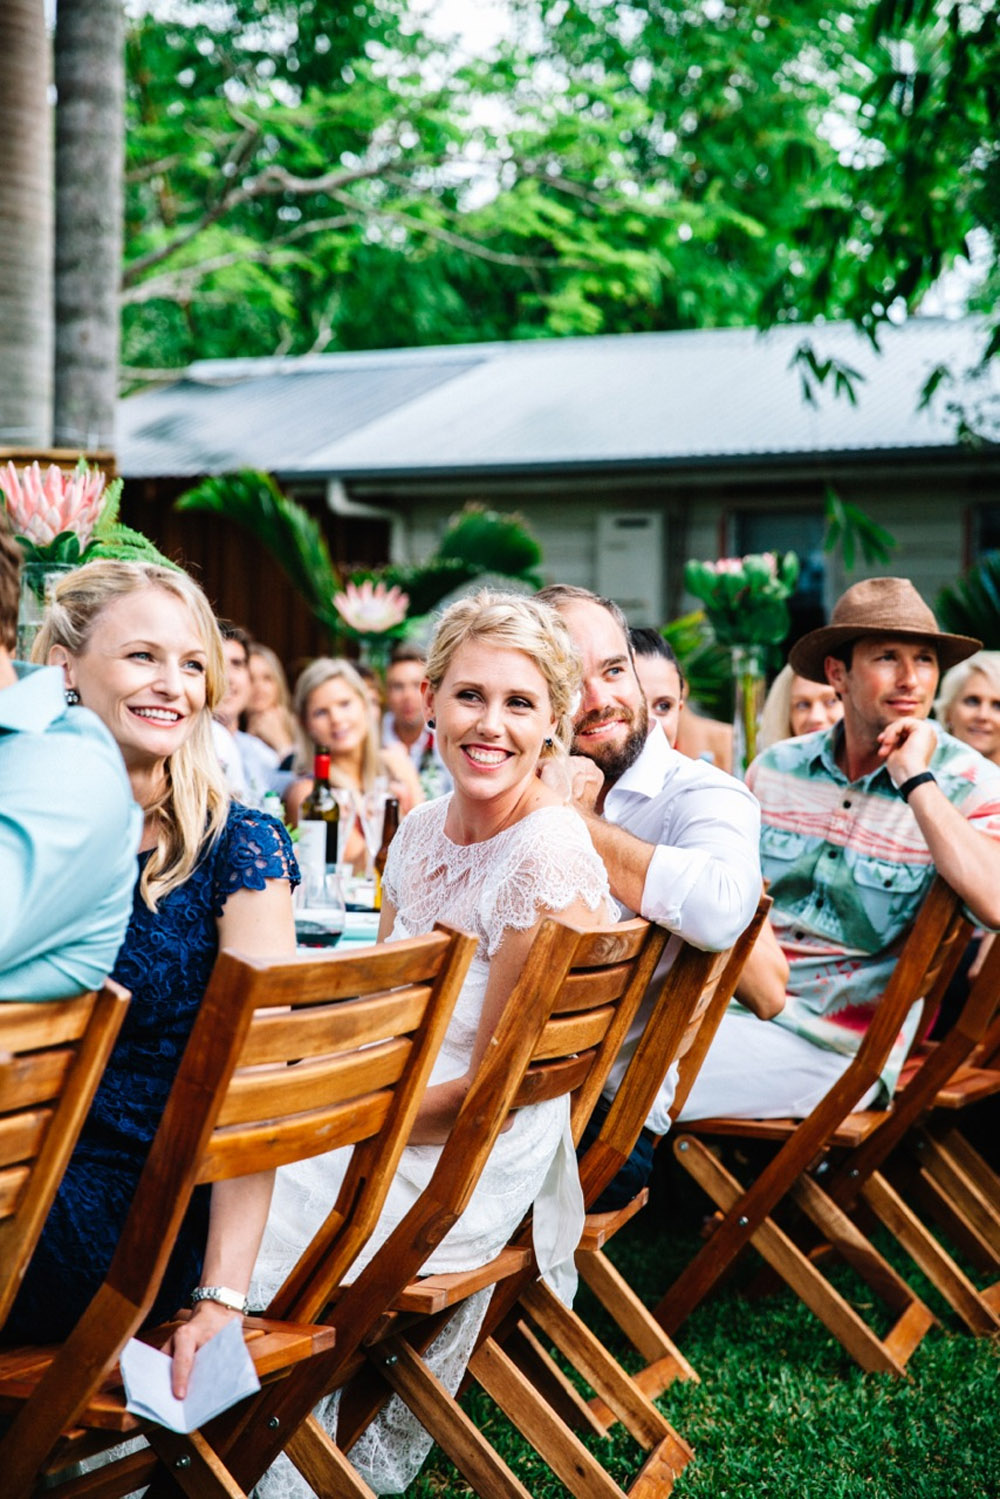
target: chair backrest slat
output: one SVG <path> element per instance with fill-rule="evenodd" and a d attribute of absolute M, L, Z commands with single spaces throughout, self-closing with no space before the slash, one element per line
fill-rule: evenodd
<path fill-rule="evenodd" d="M 681 943 L 651 1005 L 641 1034 L 600 1129 L 581 1162 L 581 1180 L 587 1205 L 594 1203 L 630 1155 L 672 1064 L 694 1045 L 701 1022 L 713 1023 L 727 1005 L 771 901 L 763 895 L 752 920 L 733 948 L 718 953 L 706 952 Z"/>
<path fill-rule="evenodd" d="M 7 1318 L 119 1032 L 130 998 L 125 990 L 108 980 L 101 991 L 66 1000 L 0 1004 L 0 1327 Z"/>
<path fill-rule="evenodd" d="M 105 1281 L 0 1444 L 0 1469 L 16 1494 L 28 1486 L 64 1430 L 71 1429 L 125 1344 L 147 1317 L 197 1180 L 249 1174 L 286 1159 L 358 1140 L 366 1142 L 370 1163 L 361 1210 L 342 1222 L 341 1251 L 348 1263 L 355 1257 L 376 1219 L 416 1113 L 477 940 L 443 929 L 411 941 L 378 945 L 358 955 L 271 961 L 246 959 L 226 951 L 219 954 Z M 365 1024 L 375 1024 L 377 1057 L 371 1062 L 330 1068 L 331 1088 L 324 1108 L 299 1112 L 303 1091 L 312 1095 L 311 1080 L 295 1063 L 314 1052 L 316 1028 L 325 1018 L 332 1037 L 353 1035 L 353 1046 L 362 1050 L 370 1038 Z M 275 1058 L 256 1117 L 245 1124 L 219 1125 L 234 1072 L 238 1078 L 239 1114 L 261 1056 Z M 394 1007 L 390 990 L 401 985 L 394 1019 L 403 1041 L 389 1071 L 399 1080 L 366 1093 L 365 1086 L 385 1062 L 384 1041 Z M 352 999 L 368 992 L 380 996 L 367 1015 Z M 273 1040 L 283 1033 L 288 1049 L 280 1066 Z M 290 1106 L 291 1124 L 283 1119 L 282 1091 Z M 345 1085 L 345 1098 L 333 1092 L 337 1081 Z M 267 1037 L 262 1043 L 253 1033 L 258 1027 Z"/>
<path fill-rule="evenodd" d="M 239 1070 L 231 1082 L 218 1121 L 218 1127 L 239 1123 L 263 1122 L 302 1115 L 325 1106 L 331 1096 L 340 1098 L 359 1097 L 376 1090 L 393 1087 L 404 1070 L 411 1049 L 402 1035 L 386 1040 L 378 1040 L 363 1049 L 294 1063 L 294 1079 L 286 1076 L 287 1064 Z M 414 1027 L 420 1022 L 417 1015 L 410 1022 Z"/>
<path fill-rule="evenodd" d="M 637 918 L 609 930 L 580 932 L 551 918 L 543 922 L 440 1156 L 431 1181 L 409 1213 L 337 1303 L 335 1316 L 341 1353 L 355 1344 L 377 1303 L 384 1308 L 412 1277 L 465 1209 L 512 1106 L 570 1094 L 573 1102 L 588 1088 L 597 1097 L 666 942 L 666 932 Z M 314 1317 L 323 1307 L 313 1287 L 307 1287 L 293 1309 L 295 1317 Z M 552 1018 L 553 1007 L 571 993 L 577 996 L 578 1015 Z M 607 965 L 625 968 L 614 979 L 619 999 L 609 1004 L 604 996 Z M 591 975 L 602 998 L 594 1010 L 587 982 Z M 575 1042 L 586 1027 L 587 1049 L 580 1053 Z"/>

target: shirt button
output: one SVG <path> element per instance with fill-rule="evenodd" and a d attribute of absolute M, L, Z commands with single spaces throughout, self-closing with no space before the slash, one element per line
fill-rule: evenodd
<path fill-rule="evenodd" d="M 842 804 L 845 809 L 849 809 L 852 804 L 850 800 L 844 800 Z"/>
<path fill-rule="evenodd" d="M 834 848 L 832 848 L 827 851 L 829 857 L 836 857 L 838 851 Z"/>

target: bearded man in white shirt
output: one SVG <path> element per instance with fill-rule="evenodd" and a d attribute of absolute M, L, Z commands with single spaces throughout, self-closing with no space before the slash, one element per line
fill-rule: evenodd
<path fill-rule="evenodd" d="M 758 802 L 741 782 L 703 761 L 690 760 L 672 748 L 658 723 L 650 724 L 645 698 L 635 670 L 625 616 L 614 602 L 571 585 L 552 585 L 537 596 L 560 612 L 583 661 L 583 682 L 567 787 L 607 868 L 612 893 L 629 915 L 637 912 L 702 950 L 722 951 L 732 945 L 753 917 L 761 891 Z M 677 1073 L 670 1069 L 632 1158 L 599 1202 L 601 1210 L 623 1204 L 643 1185 L 651 1164 L 653 1138 L 667 1132 Z M 784 1003 L 784 973 L 776 961 L 740 999 L 764 1020 Z M 647 997 L 613 1070 L 604 1097 L 613 1097 L 652 1005 Z M 672 940 L 650 988 L 653 994 L 679 945 Z M 552 785 L 566 772 L 550 761 L 542 775 Z"/>

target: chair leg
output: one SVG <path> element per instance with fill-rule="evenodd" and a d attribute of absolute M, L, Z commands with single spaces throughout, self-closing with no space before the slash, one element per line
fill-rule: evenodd
<path fill-rule="evenodd" d="M 974 1334 L 994 1334 L 1000 1331 L 1000 1317 L 984 1300 L 973 1284 L 939 1242 L 879 1173 L 874 1173 L 862 1190 L 864 1198 L 896 1239 Z"/>
<path fill-rule="evenodd" d="M 423 1361 L 402 1337 L 392 1337 L 379 1344 L 379 1366 L 383 1377 L 401 1397 L 458 1468 L 476 1493 L 484 1499 L 531 1499 L 530 1494 Z"/>
<path fill-rule="evenodd" d="M 699 1381 L 697 1372 L 659 1325 L 625 1279 L 602 1251 L 578 1252 L 576 1262 L 581 1277 L 613 1318 L 631 1344 L 647 1361 L 646 1366 L 631 1377 L 644 1394 L 653 1400 L 678 1379 Z M 602 1401 L 591 1401 L 591 1408 L 605 1431 L 614 1423 L 614 1415 Z"/>
<path fill-rule="evenodd" d="M 496 1342 L 489 1338 L 475 1352 L 469 1367 L 475 1378 L 576 1499 L 621 1499 L 622 1490 L 574 1434 L 563 1425 Z M 667 1454 L 659 1443 L 629 1492 L 636 1497 L 657 1494 L 664 1499 L 672 1490 L 674 1479 L 692 1455 L 689 1446 L 674 1434 L 675 1444 Z M 656 1477 L 656 1488 L 648 1487 L 653 1473 Z"/>
<path fill-rule="evenodd" d="M 921 1173 L 937 1186 L 972 1234 L 992 1257 L 995 1264 L 1000 1265 L 1000 1181 L 981 1158 L 955 1130 L 942 1140 L 922 1130 L 913 1144 Z"/>
<path fill-rule="evenodd" d="M 603 1424 L 596 1419 L 592 1411 L 592 1402 L 588 1402 L 562 1371 L 525 1321 L 521 1320 L 513 1330 L 502 1339 L 505 1352 L 534 1385 L 546 1402 L 572 1430 L 597 1436 L 605 1436 L 607 1427 L 617 1419 L 610 1411 L 608 1424 Z"/>
<path fill-rule="evenodd" d="M 584 1324 L 577 1314 L 565 1306 L 542 1281 L 535 1281 L 522 1295 L 522 1306 L 547 1335 L 564 1350 L 572 1365 L 602 1398 L 645 1451 L 664 1446 L 673 1450 L 679 1464 L 678 1473 L 691 1456 L 691 1450 L 666 1419 L 610 1354 L 603 1344 Z"/>
<path fill-rule="evenodd" d="M 293 1435 L 285 1451 L 307 1483 L 317 1495 L 337 1495 L 339 1499 L 375 1499 L 374 1493 L 322 1425 L 315 1417 L 310 1416 Z"/>
<path fill-rule="evenodd" d="M 935 1321 L 932 1313 L 852 1226 L 849 1221 L 808 1177 L 799 1178 L 810 1185 L 800 1190 L 800 1202 L 816 1221 L 815 1211 L 820 1198 L 824 1206 L 824 1231 L 841 1239 L 840 1251 L 849 1244 L 856 1259 L 864 1259 L 870 1276 L 875 1273 L 898 1302 L 903 1288 L 906 1308 L 888 1338 L 881 1341 L 852 1307 L 827 1281 L 821 1272 L 773 1220 L 767 1217 L 751 1236 L 750 1242 L 833 1334 L 861 1367 L 870 1372 L 904 1373 L 906 1358 Z M 684 1164 L 712 1199 L 727 1213 L 744 1194 L 740 1183 L 699 1140 L 692 1138 L 689 1142 Z"/>
<path fill-rule="evenodd" d="M 162 1427 L 151 1425 L 147 1433 L 148 1440 L 173 1482 L 190 1499 L 246 1499 L 244 1491 L 231 1475 L 223 1462 L 204 1436 L 198 1431 L 188 1434 L 179 1434 Z"/>

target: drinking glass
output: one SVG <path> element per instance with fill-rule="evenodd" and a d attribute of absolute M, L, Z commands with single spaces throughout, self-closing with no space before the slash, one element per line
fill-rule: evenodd
<path fill-rule="evenodd" d="M 303 948 L 332 949 L 342 937 L 346 921 L 346 903 L 341 879 L 333 867 L 322 873 L 309 870 L 296 892 L 294 913 L 297 945 Z"/>

